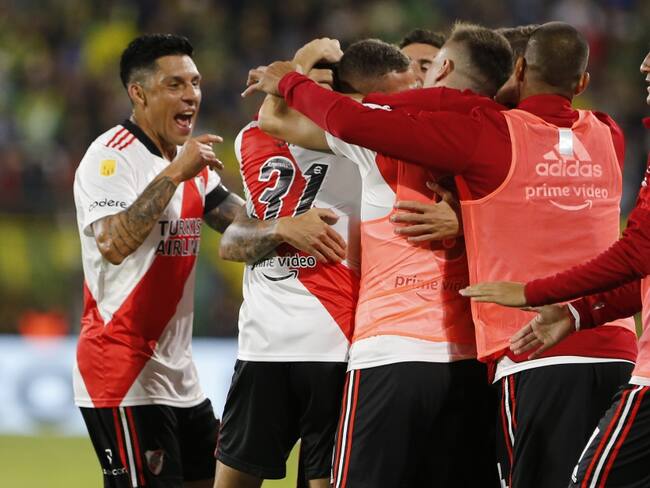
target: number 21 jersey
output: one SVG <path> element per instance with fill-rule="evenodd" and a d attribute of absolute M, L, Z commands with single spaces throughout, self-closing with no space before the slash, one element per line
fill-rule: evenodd
<path fill-rule="evenodd" d="M 288 245 L 281 245 L 272 256 L 245 267 L 243 289 L 244 300 L 239 315 L 239 359 L 257 361 L 345 361 L 353 328 L 358 291 L 360 198 L 361 183 L 358 167 L 345 158 L 292 145 L 263 133 L 253 121 L 238 134 L 235 144 L 246 195 L 247 212 L 250 216 L 265 220 L 299 215 L 314 207 L 332 209 L 340 218 L 332 227 L 348 242 L 346 260 L 338 264 L 324 264 Z"/>

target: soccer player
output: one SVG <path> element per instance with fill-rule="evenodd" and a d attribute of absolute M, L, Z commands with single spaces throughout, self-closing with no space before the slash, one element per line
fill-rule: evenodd
<path fill-rule="evenodd" d="M 191 355 L 194 273 L 202 221 L 222 232 L 244 202 L 225 188 L 212 167 L 222 167 L 211 147 L 222 138 L 209 134 L 191 138 L 201 102 L 200 75 L 192 58 L 193 48 L 186 38 L 169 34 L 155 34 L 135 38 L 121 55 L 120 76 L 134 109 L 130 117 L 98 137 L 89 147 L 75 174 L 74 192 L 84 271 L 84 306 L 74 374 L 75 403 L 79 406 L 103 471 L 105 487 L 212 487 L 218 423 L 210 403 L 201 390 Z"/>
<path fill-rule="evenodd" d="M 340 410 L 349 344 L 352 332 L 359 285 L 359 199 L 361 184 L 358 168 L 349 161 L 341 157 L 288 144 L 263 132 L 257 122 L 251 122 L 239 133 L 235 145 L 244 184 L 249 217 L 275 224 L 278 239 L 271 247 L 279 246 L 285 224 L 290 219 L 304 219 L 310 209 L 333 226 L 325 228 L 324 241 L 330 241 L 330 246 L 317 246 L 312 257 L 288 245 L 278 247 L 272 255 L 259 255 L 253 242 L 261 241 L 249 220 L 238 216 L 223 236 L 220 254 L 226 259 L 247 261 L 243 285 L 244 301 L 240 312 L 238 360 L 225 407 L 217 456 L 216 488 L 260 487 L 263 479 L 284 478 L 287 458 L 297 439 L 301 438 L 300 461 L 311 488 L 328 488 L 335 432 Z M 331 44 L 316 40 L 300 49 L 296 55 L 296 62 L 313 65 L 317 61 L 337 62 L 341 53 L 338 47 L 327 52 Z"/>
<path fill-rule="evenodd" d="M 410 60 L 412 68 L 421 87 L 423 85 L 427 72 L 430 68 L 437 53 L 446 40 L 443 34 L 423 29 L 414 29 L 405 36 L 399 43 L 399 48 Z"/>
<path fill-rule="evenodd" d="M 424 168 L 391 160 L 384 156 L 324 134 L 322 130 L 310 141 L 304 131 L 273 123 L 286 139 L 300 138 L 306 145 L 325 143 L 334 153 L 343 155 L 359 164 L 363 183 L 361 218 L 362 263 L 360 296 L 348 367 L 349 371 L 339 429 L 333 476 L 335 487 L 384 486 L 498 486 L 488 431 L 491 423 L 485 368 L 476 361 L 473 328 L 467 303 L 454 298 L 454 289 L 468 279 L 462 240 L 440 244 L 415 245 L 393 231 L 392 219 L 396 200 L 404 198 L 421 202 L 429 202 L 431 193 L 424 183 L 433 176 Z M 376 40 L 368 40 L 351 44 L 338 65 L 339 77 L 363 94 L 369 85 L 378 87 L 377 80 L 394 80 L 409 67 L 407 59 L 391 46 Z M 485 31 L 467 27 L 457 27 L 452 37 L 465 38 L 468 44 L 475 43 L 478 51 L 490 51 L 504 57 L 505 72 L 489 72 L 485 75 L 506 79 L 511 62 L 509 49 L 505 40 L 495 35 L 491 42 L 481 39 Z M 474 470 L 463 470 L 462 465 L 467 456 L 473 459 Z M 266 111 L 262 109 L 260 122 L 264 128 Z"/>
<path fill-rule="evenodd" d="M 605 413 L 584 450 L 578 464 L 572 474 L 572 487 L 603 486 L 648 486 L 650 482 L 650 403 L 646 395 L 650 386 L 650 313 L 648 308 L 650 261 L 650 155 L 648 167 L 636 204 L 628 219 L 628 226 L 621 239 L 593 260 L 552 276 L 532 281 L 526 284 L 511 282 L 477 284 L 464 292 L 478 301 L 487 301 L 512 306 L 540 305 L 567 300 L 585 294 L 603 292 L 565 305 L 543 308 L 541 313 L 512 338 L 512 348 L 519 353 L 531 353 L 538 356 L 578 330 L 589 329 L 620 317 L 624 317 L 643 310 L 643 334 L 640 340 L 636 367 L 629 382 L 616 394 L 609 410 Z M 650 84 L 650 51 L 646 56 L 640 69 Z M 646 126 L 650 127 L 650 121 L 645 119 Z M 646 101 L 650 106 L 650 95 Z"/>
<path fill-rule="evenodd" d="M 289 106 L 300 111 L 330 133 L 346 141 L 443 172 L 457 175 L 472 282 L 535 275 L 537 270 L 558 270 L 598 254 L 618 238 L 618 226 L 623 137 L 615 123 L 605 114 L 571 109 L 570 100 L 586 87 L 588 47 L 583 37 L 571 26 L 557 21 L 540 26 L 531 36 L 524 56 L 515 63 L 520 101 L 517 110 L 505 111 L 483 107 L 469 113 L 382 111 L 370 110 L 351 100 L 319 88 L 282 62 L 268 67 L 258 87 L 284 97 Z M 499 462 L 504 482 L 516 487 L 559 487 L 565 482 L 577 457 L 617 387 L 628 377 L 637 352 L 632 320 L 617 321 L 599 331 L 582 331 L 545 353 L 545 357 L 531 362 L 509 353 L 509 337 L 530 319 L 530 313 L 481 304 L 472 304 L 480 359 L 496 364 L 496 379 L 501 386 L 502 418 L 498 426 L 503 447 Z M 473 79 L 486 83 L 480 72 L 459 64 L 458 71 Z M 437 57 L 442 60 L 446 50 L 459 49 L 452 36 Z M 451 64 L 444 60 L 441 67 L 430 70 L 437 78 Z M 554 242 L 552 257 L 546 243 Z M 495 61 L 484 57 L 478 65 Z M 585 410 L 584 397 L 592 398 Z M 582 246 L 572 245 L 581 238 Z M 552 419 L 552 425 L 539 419 Z"/>
<path fill-rule="evenodd" d="M 395 207 L 401 211 L 393 216 L 393 222 L 397 224 L 396 231 L 403 235 L 407 235 L 412 242 L 423 242 L 427 240 L 440 240 L 462 234 L 460 207 L 457 196 L 457 191 L 451 191 L 436 183 L 432 182 L 427 184 L 441 196 L 441 201 L 435 205 L 409 201 L 398 201 Z M 372 94 L 364 98 L 364 102 L 404 109 L 409 111 L 434 110 L 471 111 L 478 104 L 486 102 L 469 96 L 470 91 L 465 90 L 462 97 L 442 87 L 453 80 L 454 76 L 446 76 L 440 80 L 435 80 L 432 75 L 424 83 L 425 87 L 435 86 L 435 89 L 424 92 L 410 91 L 396 95 Z M 529 37 L 539 25 L 534 24 L 509 28 L 503 28 L 495 30 L 507 39 L 513 52 L 513 60 L 523 57 Z M 512 108 L 516 107 L 519 97 L 514 69 L 512 75 L 498 91 L 494 98 L 499 103 Z M 452 186 L 446 181 L 448 188 Z"/>

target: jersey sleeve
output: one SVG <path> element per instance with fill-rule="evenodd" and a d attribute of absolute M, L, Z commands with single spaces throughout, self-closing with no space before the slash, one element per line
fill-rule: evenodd
<path fill-rule="evenodd" d="M 206 198 L 205 196 L 204 214 L 208 213 L 212 210 L 220 205 L 230 193 L 230 192 L 222 182 L 220 174 L 216 171 L 208 168 L 205 192 Z"/>
<path fill-rule="evenodd" d="M 83 158 L 76 172 L 74 184 L 74 195 L 79 225 L 85 235 L 92 236 L 91 225 L 98 220 L 110 215 L 118 213 L 128 208 L 138 198 L 135 175 L 132 167 L 124 156 L 119 152 L 94 142 Z"/>
<path fill-rule="evenodd" d="M 206 195 L 210 194 L 213 191 L 219 187 L 222 181 L 220 174 L 215 170 L 208 168 L 207 175 L 207 179 L 205 191 Z"/>
<path fill-rule="evenodd" d="M 581 298 L 569 303 L 577 312 L 580 322 L 580 329 L 589 329 L 612 321 L 618 319 L 625 318 L 640 312 L 642 307 L 640 281 L 635 281 L 609 291 Z"/>

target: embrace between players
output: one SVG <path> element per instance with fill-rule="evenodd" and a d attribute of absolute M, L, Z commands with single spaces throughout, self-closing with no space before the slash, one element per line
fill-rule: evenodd
<path fill-rule="evenodd" d="M 641 361 L 628 386 L 638 351 L 633 321 L 627 317 L 640 302 L 639 284 L 623 291 L 639 296 L 632 306 L 601 313 L 622 291 L 534 311 L 490 305 L 489 300 L 516 306 L 565 300 L 643 277 L 644 268 L 624 269 L 605 286 L 595 277 L 568 293 L 529 300 L 518 283 L 580 264 L 607 250 L 618 238 L 624 135 L 606 114 L 572 109 L 570 100 L 587 87 L 588 45 L 569 24 L 553 23 L 497 31 L 458 23 L 446 40 L 420 30 L 404 40 L 401 49 L 377 40 L 358 41 L 342 52 L 336 40 L 318 39 L 300 48 L 291 62 L 278 62 L 250 71 L 248 93 L 257 90 L 268 93 L 256 118 L 237 137 L 236 148 L 246 195 L 245 203 L 220 184 L 217 174 L 205 166 L 220 166 L 210 146 L 218 136 L 190 138 L 200 103 L 199 77 L 188 41 L 171 35 L 137 38 L 122 55 L 122 79 L 135 108 L 131 119 L 99 136 L 76 172 L 75 191 L 86 279 L 84 312 L 75 379 L 75 393 L 103 469 L 105 486 L 259 487 L 264 479 L 283 478 L 288 453 L 300 438 L 300 485 L 313 487 L 484 487 L 647 486 L 650 481 L 650 412 L 644 398 L 650 376 Z M 190 352 L 194 255 L 189 246 L 160 246 L 160 241 L 198 239 L 197 232 L 170 232 L 200 218 L 223 233 L 220 256 L 246 262 L 237 362 L 220 427 L 215 480 L 214 452 L 218 423 L 199 387 Z M 586 201 L 575 188 L 589 188 L 599 196 Z M 116 205 L 92 206 L 99 197 Z M 458 292 L 486 301 L 469 302 Z M 469 286 L 486 280 L 504 283 Z"/>

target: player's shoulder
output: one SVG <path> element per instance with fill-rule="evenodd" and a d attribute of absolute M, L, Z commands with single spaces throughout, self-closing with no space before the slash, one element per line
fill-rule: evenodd
<path fill-rule="evenodd" d="M 125 141 L 137 137 L 121 125 L 117 125 L 100 135 L 90 144 L 79 165 L 76 172 L 78 177 L 85 177 L 97 174 L 101 176 L 110 176 L 118 171 L 123 171 L 131 168 L 126 147 L 122 147 Z M 118 144 L 121 139 L 123 141 Z"/>
<path fill-rule="evenodd" d="M 622 130 L 615 120 L 608 114 L 604 112 L 598 111 L 591 111 L 595 118 L 601 122 L 606 125 L 613 131 L 622 133 Z"/>
<path fill-rule="evenodd" d="M 280 156 L 291 157 L 287 142 L 276 138 L 262 131 L 255 120 L 245 126 L 238 134 L 235 140 L 235 153 L 237 158 L 241 165 L 275 156 Z"/>

